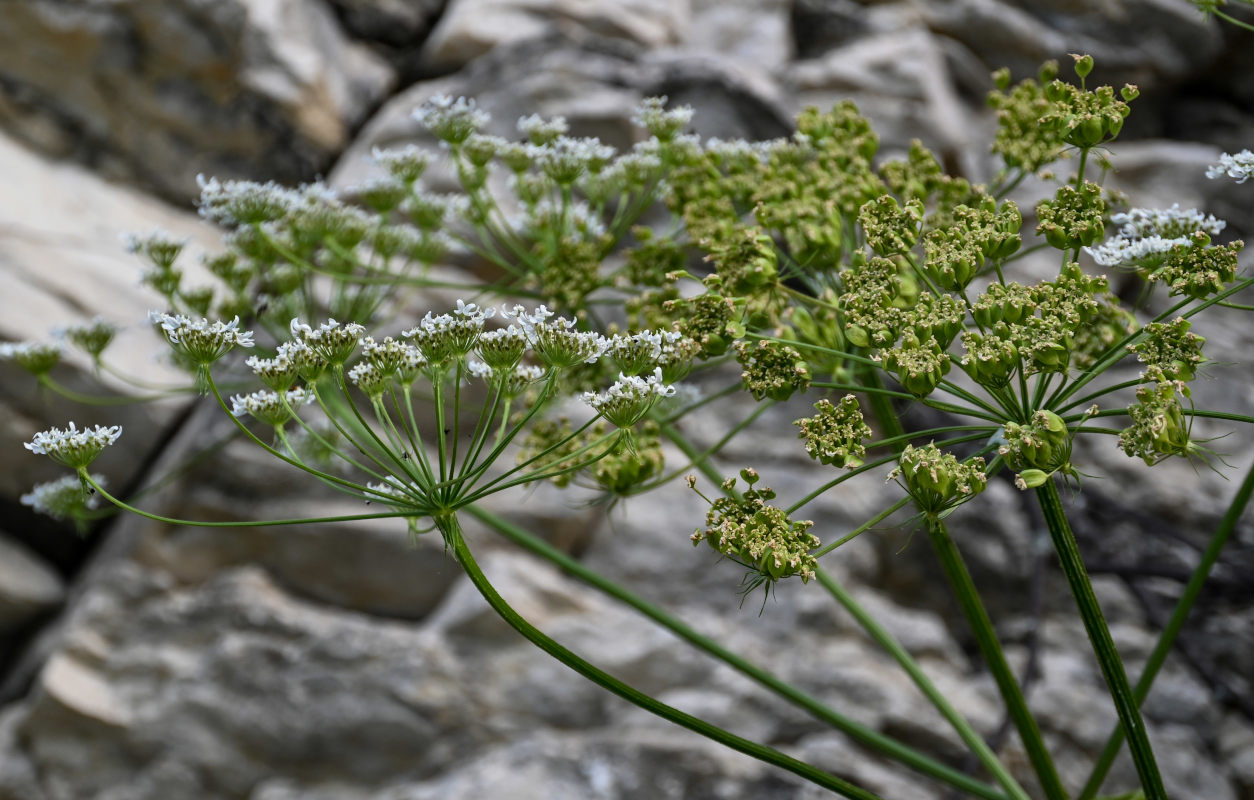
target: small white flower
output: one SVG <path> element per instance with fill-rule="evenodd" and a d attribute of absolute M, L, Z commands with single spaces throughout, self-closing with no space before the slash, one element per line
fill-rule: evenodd
<path fill-rule="evenodd" d="M 1132 208 L 1128 212 L 1112 215 L 1111 222 L 1121 226 L 1119 235 L 1128 239 L 1155 237 L 1170 239 L 1185 237 L 1197 231 L 1202 231 L 1211 235 L 1217 235 L 1223 231 L 1227 223 L 1210 215 L 1204 215 L 1196 209 L 1181 210 L 1177 203 L 1168 209 Z"/>
<path fill-rule="evenodd" d="M 1218 163 L 1209 167 L 1206 173 L 1207 177 L 1211 179 L 1223 176 L 1227 176 L 1234 179 L 1236 183 L 1241 184 L 1254 175 L 1254 153 L 1250 149 L 1245 149 L 1235 155 L 1226 153 L 1222 154 Z"/>
<path fill-rule="evenodd" d="M 206 366 L 219 359 L 235 346 L 250 347 L 254 345 L 252 332 L 239 330 L 239 319 L 237 315 L 231 322 L 211 321 L 204 319 L 196 321 L 182 315 L 173 315 L 151 310 L 148 317 L 152 323 L 158 326 L 169 343 L 199 365 Z"/>
<path fill-rule="evenodd" d="M 74 422 L 70 422 L 64 431 L 54 427 L 47 431 L 36 433 L 31 442 L 24 443 L 25 447 L 33 453 L 47 455 L 55 461 L 73 469 L 81 469 L 89 464 L 108 446 L 116 442 L 122 431 L 121 426 L 95 426 L 78 431 Z"/>
<path fill-rule="evenodd" d="M 643 377 L 620 374 L 618 380 L 605 391 L 599 393 L 587 392 L 583 393 L 583 400 L 613 424 L 621 428 L 630 427 L 638 422 L 659 399 L 674 396 L 676 392 L 675 386 L 664 383 L 660 368 L 656 368 L 651 376 Z"/>
<path fill-rule="evenodd" d="M 70 474 L 56 480 L 39 484 L 33 487 L 29 493 L 20 496 L 20 503 L 31 508 L 35 511 L 59 520 L 65 519 L 73 516 L 78 512 L 95 509 L 98 505 L 99 498 L 94 492 L 89 494 L 85 493 L 82 481 L 77 474 Z M 92 474 L 91 480 L 102 486 L 106 483 L 103 475 Z"/>
<path fill-rule="evenodd" d="M 248 225 L 280 219 L 299 204 L 300 197 L 297 193 L 274 182 L 260 183 L 245 181 L 230 180 L 223 182 L 215 178 L 206 179 L 204 175 L 197 175 L 197 181 L 201 189 L 199 207 L 200 215 L 211 221 L 230 226 Z"/>
<path fill-rule="evenodd" d="M 567 133 L 570 129 L 564 116 L 557 116 L 546 120 L 536 113 L 519 119 L 517 125 L 518 130 L 534 144 L 545 144 Z"/>
<path fill-rule="evenodd" d="M 292 418 L 296 409 L 303 405 L 307 405 L 315 400 L 312 393 L 298 387 L 281 394 L 274 391 L 260 391 L 245 395 L 232 396 L 232 414 L 237 417 L 247 414 L 269 425 L 280 427 Z"/>
<path fill-rule="evenodd" d="M 305 344 L 319 356 L 331 365 L 342 365 L 351 355 L 364 335 L 366 329 L 361 324 L 352 322 L 342 324 L 331 318 L 315 329 L 293 317 L 289 327 L 293 338 Z"/>
<path fill-rule="evenodd" d="M 14 360 L 24 369 L 36 376 L 44 375 L 57 365 L 62 357 L 63 349 L 59 342 L 46 343 L 29 340 L 15 343 L 0 343 L 0 360 Z"/>
<path fill-rule="evenodd" d="M 391 175 L 407 184 L 412 184 L 419 179 L 429 165 L 431 156 L 429 152 L 414 144 L 408 144 L 401 148 L 387 149 L 373 148 L 371 157 L 373 161 L 388 170 Z"/>
<path fill-rule="evenodd" d="M 477 108 L 474 100 L 463 97 L 454 98 L 440 93 L 430 98 L 413 113 L 414 118 L 437 137 L 447 143 L 460 144 L 489 121 L 490 117 L 485 111 Z"/>

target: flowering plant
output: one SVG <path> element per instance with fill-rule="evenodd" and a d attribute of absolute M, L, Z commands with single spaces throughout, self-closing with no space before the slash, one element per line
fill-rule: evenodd
<path fill-rule="evenodd" d="M 1249 423 L 1248 415 L 1194 408 L 1189 384 L 1207 360 L 1193 320 L 1254 284 L 1237 273 L 1242 242 L 1216 243 L 1225 223 L 1191 208 L 1112 210 L 1121 200 L 1096 180 L 1139 92 L 1086 85 L 1093 59 L 1076 57 L 1074 84 L 1059 80 L 1057 64 L 1018 84 L 999 71 L 989 101 L 1000 121 L 993 147 L 1006 166 L 990 187 L 949 175 L 920 143 L 901 159 L 877 161 L 878 138 L 852 104 L 802 112 L 795 137 L 766 143 L 708 141 L 683 133 L 693 112 L 646 100 L 636 117 L 649 137 L 624 155 L 594 139 L 571 138 L 564 120 L 524 117 L 517 125 L 525 143 L 482 134 L 487 115 L 470 100 L 433 97 L 415 115 L 440 141 L 465 193 L 454 197 L 431 194 L 421 180 L 433 156 L 414 146 L 374 154 L 388 174 L 340 197 L 325 187 L 203 181 L 202 214 L 227 228 L 227 251 L 206 261 L 219 286 L 189 289 L 178 266 L 182 245 L 158 233 L 131 244 L 152 265 L 145 278 L 169 303 L 151 318 L 176 358 L 254 444 L 339 493 L 389 509 L 336 519 L 403 518 L 415 536 L 435 530 L 487 602 L 523 636 L 588 678 L 651 712 L 850 798 L 875 798 L 867 788 L 673 708 L 613 677 L 545 635 L 510 607 L 480 570 L 462 532 L 462 515 L 473 514 L 519 545 L 627 604 L 872 750 L 970 796 L 1027 800 L 1024 777 L 1006 766 L 911 657 L 823 567 L 820 559 L 907 507 L 927 534 L 1014 723 L 1043 796 L 1093 798 L 1126 736 L 1145 799 L 1167 797 L 1139 708 L 1197 593 L 1192 581 L 1135 686 L 1130 681 L 1095 596 L 1056 484 L 1081 482 L 1076 440 L 1112 435 L 1125 453 L 1151 466 L 1173 457 L 1208 458 L 1190 423 L 1201 416 Z M 589 483 L 617 497 L 640 494 L 695 469 L 719 489 L 693 536 L 746 570 L 745 587 L 770 591 L 791 577 L 819 584 L 887 650 L 949 722 L 991 779 L 988 783 L 833 710 L 477 504 L 492 493 L 541 481 Z M 1038 503 L 1120 720 L 1079 795 L 1067 791 L 947 523 L 1004 471 Z M 751 467 L 725 479 L 711 458 L 768 407 L 807 392 L 826 393 L 796 425 L 809 457 L 836 474 L 787 508 Z M 109 492 L 88 467 L 121 429 L 79 429 L 37 433 L 27 447 L 75 470 L 78 482 L 40 488 L 27 497 L 53 513 L 87 514 L 89 495 L 162 522 L 205 525 L 300 524 L 307 519 L 194 524 L 141 510 Z M 869 473 L 897 482 L 901 498 L 826 546 L 797 512 L 836 486 Z M 704 453 L 684 435 L 683 418 L 740 388 L 757 404 Z M 473 295 L 390 336 L 369 336 L 403 310 L 399 289 L 451 288 Z M 429 269 L 451 249 L 472 251 L 500 268 L 495 279 L 467 286 L 436 280 Z M 1165 310 L 1125 304 L 1086 262 L 1126 272 L 1167 297 Z M 25 342 L 2 350 L 54 391 L 55 347 Z M 1194 576 L 1199 587 L 1254 489 L 1254 471 L 1244 481 Z M 227 401 L 220 384 L 237 347 L 258 351 L 244 362 L 258 383 Z M 68 336 L 102 367 L 112 328 L 95 321 Z M 682 383 L 695 371 L 717 380 L 734 360 L 737 374 L 723 391 L 692 399 Z M 1052 250 L 1059 267 L 1043 280 L 1017 282 L 1016 261 Z M 907 431 L 896 410 L 904 402 L 932 408 L 947 424 Z M 1221 159 L 1210 174 L 1243 183 L 1251 168 L 1248 151 Z M 1012 193 L 1023 186 L 1039 188 L 1032 228 Z M 662 438 L 690 456 L 684 469 L 665 471 Z M 671 213 L 671 225 L 648 230 L 638 222 L 659 203 Z M 1135 380 L 1114 380 L 1111 369 L 1133 359 L 1143 366 Z M 1075 173 L 1058 184 L 1046 169 L 1073 156 Z M 320 462 L 293 443 L 292 430 L 319 444 Z M 63 498 L 77 485 L 83 503 Z"/>

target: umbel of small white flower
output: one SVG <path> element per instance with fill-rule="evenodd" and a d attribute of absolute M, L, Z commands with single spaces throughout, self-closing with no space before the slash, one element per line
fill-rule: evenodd
<path fill-rule="evenodd" d="M 182 315 L 173 315 L 156 311 L 149 311 L 150 322 L 159 327 L 162 333 L 175 350 L 201 368 L 207 367 L 218 360 L 236 346 L 250 348 L 254 345 L 252 331 L 239 331 L 239 318 L 235 317 L 231 322 L 211 321 L 204 319 L 196 321 Z"/>
<path fill-rule="evenodd" d="M 1212 179 L 1224 176 L 1232 178 L 1239 184 L 1246 182 L 1254 173 L 1254 151 L 1245 149 L 1235 155 L 1226 153 L 1222 154 L 1218 164 L 1211 165 L 1208 169 L 1206 174 L 1208 178 Z"/>
<path fill-rule="evenodd" d="M 619 428 L 630 428 L 640 421 L 660 398 L 674 396 L 676 392 L 675 386 L 664 383 L 661 368 L 657 366 L 651 375 L 644 377 L 620 374 L 618 380 L 603 392 L 584 392 L 583 400 L 612 424 Z"/>
<path fill-rule="evenodd" d="M 276 428 L 281 427 L 293 418 L 298 408 L 313 402 L 315 397 L 303 388 L 298 387 L 282 393 L 264 390 L 245 395 L 232 396 L 232 414 L 237 418 L 246 414 Z"/>
<path fill-rule="evenodd" d="M 49 482 L 38 484 L 28 493 L 21 495 L 20 503 L 31 508 L 38 513 L 44 514 L 57 520 L 73 518 L 84 512 L 94 510 L 98 505 L 98 495 L 85 493 L 81 478 L 76 474 L 70 474 Z M 89 479 L 94 483 L 102 486 L 106 483 L 103 475 L 92 474 Z"/>
<path fill-rule="evenodd" d="M 76 428 L 75 422 L 70 421 L 66 430 L 56 428 L 36 433 L 31 441 L 23 445 L 33 453 L 47 455 L 55 461 L 72 469 L 81 470 L 93 462 L 106 447 L 114 443 L 120 437 L 122 430 L 121 426 L 102 426 L 98 425 L 80 430 Z"/>
<path fill-rule="evenodd" d="M 0 360 L 13 360 L 26 371 L 37 377 L 45 375 L 49 372 L 60 362 L 62 355 L 62 346 L 58 343 L 46 343 L 34 341 L 21 342 L 0 344 Z"/>
<path fill-rule="evenodd" d="M 1136 267 L 1144 269 L 1157 268 L 1176 247 L 1189 247 L 1193 245 L 1193 234 L 1199 231 L 1213 236 L 1222 232 L 1227 223 L 1210 215 L 1204 215 L 1196 209 L 1181 210 L 1177 203 L 1169 209 L 1155 209 L 1135 208 L 1125 213 L 1112 215 L 1111 222 L 1121 226 L 1117 235 L 1097 246 L 1084 248 L 1101 267 Z"/>

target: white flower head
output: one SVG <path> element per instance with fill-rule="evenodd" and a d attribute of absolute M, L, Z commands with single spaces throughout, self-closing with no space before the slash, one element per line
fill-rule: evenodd
<path fill-rule="evenodd" d="M 198 174 L 197 181 L 201 190 L 199 209 L 201 216 L 211 221 L 234 227 L 273 221 L 282 218 L 299 205 L 300 197 L 298 193 L 274 182 L 260 183 L 249 181 L 228 180 L 224 182 Z"/>
<path fill-rule="evenodd" d="M 239 330 L 239 319 L 237 315 L 231 322 L 211 321 L 204 319 L 196 321 L 182 315 L 173 315 L 155 311 L 149 311 L 149 320 L 159 328 L 172 347 L 181 352 L 198 365 L 204 367 L 215 362 L 236 346 L 250 348 L 254 345 L 252 332 Z"/>
<path fill-rule="evenodd" d="M 0 360 L 13 360 L 25 370 L 36 376 L 46 375 L 60 362 L 63 351 L 61 344 L 57 342 L 44 343 L 30 340 L 14 343 L 0 343 Z"/>
<path fill-rule="evenodd" d="M 62 520 L 74 517 L 83 512 L 95 509 L 98 505 L 99 495 L 85 489 L 83 482 L 77 474 L 70 474 L 56 480 L 39 484 L 33 487 L 29 493 L 24 494 L 19 498 L 21 504 L 32 508 L 35 512 L 43 514 L 58 520 Z M 105 485 L 105 476 L 93 474 L 89 477 L 98 485 Z"/>
<path fill-rule="evenodd" d="M 95 426 L 78 430 L 74 422 L 70 422 L 64 431 L 54 427 L 47 431 L 36 433 L 31 442 L 24 443 L 25 448 L 34 453 L 46 455 L 61 464 L 76 470 L 85 468 L 108 446 L 117 441 L 122 431 L 121 426 Z"/>
<path fill-rule="evenodd" d="M 618 380 L 606 390 L 599 393 L 585 392 L 583 396 L 584 401 L 611 423 L 620 428 L 628 428 L 636 424 L 660 398 L 675 396 L 676 392 L 675 386 L 664 383 L 660 367 L 656 368 L 651 375 L 643 377 L 620 374 Z"/>
<path fill-rule="evenodd" d="M 374 401 L 380 398 L 392 384 L 393 375 L 382 371 L 373 363 L 369 361 L 362 361 L 348 371 L 348 378 L 365 394 Z"/>
<path fill-rule="evenodd" d="M 518 119 L 517 128 L 532 144 L 541 145 L 548 143 L 567 133 L 570 129 L 564 116 L 556 116 L 549 119 L 544 119 L 538 114 L 527 115 Z"/>
<path fill-rule="evenodd" d="M 412 185 L 422 176 L 429 164 L 431 156 L 428 151 L 412 143 L 400 148 L 385 149 L 373 148 L 371 157 L 373 161 L 383 167 L 395 178 L 408 185 Z"/>
<path fill-rule="evenodd" d="M 245 395 L 232 396 L 232 414 L 238 418 L 246 414 L 274 427 L 281 427 L 295 416 L 296 409 L 314 401 L 314 395 L 300 387 L 284 392 L 268 391 L 264 390 Z"/>
<path fill-rule="evenodd" d="M 430 98 L 414 112 L 414 118 L 434 135 L 448 144 L 459 145 L 486 124 L 490 118 L 489 113 L 477 108 L 474 100 L 463 97 L 453 98 L 449 95 L 439 94 Z"/>
<path fill-rule="evenodd" d="M 1226 153 L 1222 154 L 1218 164 L 1211 165 L 1206 172 L 1207 177 L 1212 179 L 1224 176 L 1232 178 L 1236 183 L 1241 184 L 1247 181 L 1254 173 L 1254 151 L 1245 149 L 1235 155 Z"/>
<path fill-rule="evenodd" d="M 313 350 L 315 354 L 333 366 L 343 365 L 353 353 L 365 333 L 365 327 L 358 323 L 339 323 L 332 317 L 315 329 L 293 317 L 289 327 L 294 339 L 301 342 Z"/>
<path fill-rule="evenodd" d="M 456 308 L 450 313 L 434 315 L 429 311 L 416 327 L 402 332 L 402 336 L 413 339 L 415 344 L 429 363 L 437 367 L 446 365 L 469 354 L 476 346 L 483 331 L 485 321 L 495 315 L 495 309 L 486 309 L 459 299 Z"/>
<path fill-rule="evenodd" d="M 285 391 L 296 381 L 300 374 L 294 361 L 282 353 L 273 358 L 261 358 L 257 356 L 250 356 L 245 360 L 245 364 L 252 369 L 262 383 L 272 390 L 277 391 Z"/>

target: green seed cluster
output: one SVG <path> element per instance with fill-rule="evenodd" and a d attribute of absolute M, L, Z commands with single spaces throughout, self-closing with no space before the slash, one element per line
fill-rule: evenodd
<path fill-rule="evenodd" d="M 1158 368 L 1167 380 L 1190 382 L 1195 377 L 1197 368 L 1205 361 L 1201 351 L 1206 339 L 1191 332 L 1191 323 L 1181 316 L 1168 323 L 1151 323 L 1144 328 L 1143 337 L 1139 342 L 1128 346 L 1128 350 L 1136 354 L 1139 361 L 1149 366 Z"/>
<path fill-rule="evenodd" d="M 864 420 L 858 401 L 852 394 L 847 394 L 835 405 L 825 398 L 818 401 L 814 407 L 818 413 L 814 417 L 800 419 L 793 423 L 800 428 L 799 438 L 804 439 L 806 451 L 811 458 L 823 464 L 853 469 L 862 465 L 866 453 L 865 440 L 871 437 L 871 430 Z"/>
<path fill-rule="evenodd" d="M 795 521 L 783 510 L 770 504 L 777 494 L 768 487 L 755 488 L 759 478 L 755 470 L 741 470 L 741 477 L 750 485 L 738 500 L 728 496 L 715 499 L 706 515 L 706 528 L 696 530 L 691 538 L 695 546 L 704 540 L 717 551 L 748 568 L 758 581 L 772 583 L 793 576 L 800 576 L 804 583 L 813 578 L 817 562 L 811 552 L 821 544 L 818 537 L 807 532 L 814 524 L 810 521 Z M 724 492 L 729 494 L 735 489 L 736 479 L 730 478 L 721 485 Z"/>
<path fill-rule="evenodd" d="M 797 391 L 804 391 L 809 387 L 811 379 L 808 365 L 797 350 L 787 345 L 772 341 L 760 340 L 754 343 L 741 341 L 736 343 L 737 360 L 743 368 L 741 378 L 746 388 L 758 401 L 767 398 L 782 402 Z"/>
<path fill-rule="evenodd" d="M 890 479 L 897 479 L 915 501 L 921 511 L 933 515 L 941 514 L 982 492 L 987 487 L 987 477 L 984 471 L 985 463 L 981 457 L 961 463 L 953 454 L 942 451 L 933 444 L 919 448 L 907 445 L 900 455 L 897 468 L 890 475 Z"/>

